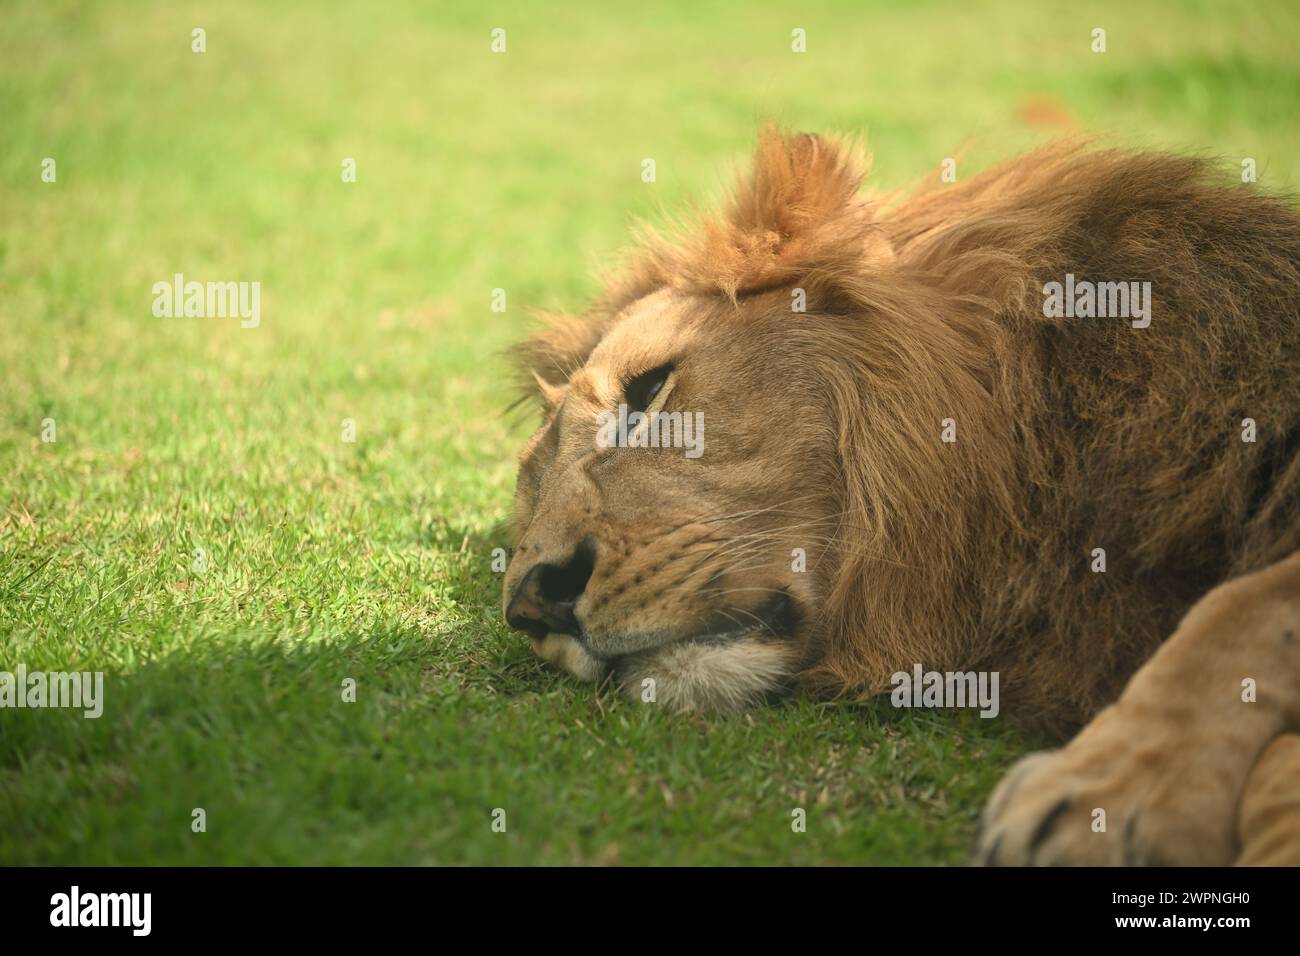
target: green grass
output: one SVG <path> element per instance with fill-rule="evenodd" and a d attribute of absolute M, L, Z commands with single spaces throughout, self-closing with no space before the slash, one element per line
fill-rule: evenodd
<path fill-rule="evenodd" d="M 105 713 L 98 721 L 55 710 L 0 710 L 0 863 L 962 863 L 980 805 L 1002 771 L 1032 743 L 999 721 L 802 701 L 732 719 L 679 718 L 581 686 L 541 665 L 499 619 L 499 578 L 489 567 L 513 489 L 513 458 L 532 422 L 503 414 L 510 397 L 501 350 L 529 329 L 528 308 L 582 308 L 637 215 L 655 219 L 718 194 L 764 119 L 869 136 L 880 187 L 898 187 L 960 154 L 960 176 L 1053 134 L 1023 118 L 1029 100 L 1121 141 L 1257 159 L 1262 187 L 1287 192 L 1300 185 L 1299 9 L 1293 3 L 1023 4 L 742 3 L 499 5 L 265 3 L 5 3 L 0 31 L 0 669 L 105 670 Z M 242 331 L 234 319 L 154 319 L 150 286 L 172 276 L 262 282 L 261 327 Z M 508 28 L 508 53 L 488 51 L 494 26 Z M 789 52 L 792 28 L 808 30 L 808 53 Z M 190 53 L 192 27 L 207 29 L 208 53 Z M 357 158 L 359 182 L 340 182 L 342 158 Z M 1090 53 L 1089 31 L 1108 30 L 1108 52 Z M 640 181 L 641 158 L 656 158 L 658 182 Z M 808 810 L 807 833 L 791 832 L 792 808 Z M 40 181 L 45 156 L 57 159 L 57 183 Z M 504 315 L 488 308 L 495 287 L 509 293 Z M 356 444 L 340 441 L 343 418 L 356 419 Z M 207 810 L 207 832 L 190 832 L 195 807 Z M 40 441 L 44 418 L 56 419 L 57 443 Z M 507 832 L 491 831 L 493 809 L 506 809 Z M 357 702 L 342 702 L 343 679 L 357 681 Z"/>

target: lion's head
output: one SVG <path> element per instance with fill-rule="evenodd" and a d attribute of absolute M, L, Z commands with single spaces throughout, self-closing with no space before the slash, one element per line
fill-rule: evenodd
<path fill-rule="evenodd" d="M 544 658 L 588 680 L 610 677 L 636 696 L 653 680 L 657 701 L 682 708 L 736 709 L 812 674 L 839 685 L 883 683 L 894 666 L 885 659 L 905 642 L 909 661 L 933 636 L 933 614 L 924 599 L 903 598 L 931 578 L 944 589 L 952 561 L 930 550 L 938 537 L 948 549 L 964 535 L 938 498 L 976 494 L 962 448 L 936 440 L 942 420 L 961 411 L 971 448 L 986 428 L 978 410 L 988 394 L 978 323 L 938 295 L 932 283 L 900 270 L 892 239 L 859 189 L 863 166 L 852 149 L 820 138 L 767 132 L 760 140 L 756 162 L 722 216 L 673 241 L 653 237 L 585 317 L 554 317 L 520 353 L 545 419 L 521 456 L 515 512 L 515 553 L 504 582 L 505 616 Z M 876 636 L 880 663 L 873 667 L 855 653 L 848 675 L 836 650 L 883 608 L 890 623 Z M 646 435 L 637 413 L 657 426 L 657 442 Z"/>

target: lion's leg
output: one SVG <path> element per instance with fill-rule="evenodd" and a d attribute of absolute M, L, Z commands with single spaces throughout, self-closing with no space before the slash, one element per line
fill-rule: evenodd
<path fill-rule="evenodd" d="M 1242 799 L 1239 828 L 1242 850 L 1236 864 L 1246 866 L 1300 866 L 1300 735 L 1286 733 L 1269 745 L 1249 776 Z"/>
<path fill-rule="evenodd" d="M 1000 784 L 986 808 L 981 841 L 982 858 L 988 862 L 1018 864 L 1038 863 L 1228 865 L 1238 854 L 1237 809 L 1249 775 L 1268 744 L 1288 729 L 1300 728 L 1300 551 L 1284 561 L 1216 587 L 1190 610 L 1173 635 L 1132 679 L 1118 701 L 1100 714 L 1065 749 L 1026 758 Z"/>

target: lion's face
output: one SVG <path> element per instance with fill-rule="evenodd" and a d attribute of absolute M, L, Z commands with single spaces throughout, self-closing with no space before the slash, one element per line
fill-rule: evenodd
<path fill-rule="evenodd" d="M 510 625 L 527 633 L 537 654 L 587 680 L 612 676 L 629 694 L 680 707 L 736 708 L 779 688 L 806 655 L 813 639 L 835 522 L 830 469 L 836 437 L 801 356 L 801 328 L 791 312 L 789 289 L 757 294 L 735 303 L 661 290 L 634 302 L 612 318 L 580 367 L 559 383 L 540 383 L 547 416 L 521 457 L 515 513 L 516 549 L 503 586 L 505 613 Z M 626 418 L 639 411 L 658 421 L 659 447 L 636 447 L 635 416 L 626 443 L 617 436 L 621 404 Z"/>
<path fill-rule="evenodd" d="M 544 406 L 544 422 L 522 456 L 515 513 L 515 557 L 503 583 L 506 619 L 529 636 L 538 654 L 584 679 L 612 678 L 630 694 L 680 708 L 737 709 L 795 682 L 807 687 L 880 689 L 905 648 L 930 649 L 936 601 L 953 585 L 952 563 L 931 555 L 963 527 L 939 516 L 935 502 L 967 498 L 975 465 L 965 450 L 984 443 L 985 349 L 970 325 L 969 302 L 950 300 L 900 270 L 895 235 L 879 225 L 873 204 L 858 194 L 864 163 L 846 144 L 771 131 L 760 137 L 755 162 L 722 213 L 672 242 L 653 236 L 583 317 L 554 317 L 519 351 Z M 942 444 L 937 427 L 960 408 L 966 444 Z M 637 416 L 658 422 L 658 446 L 641 447 Z"/>

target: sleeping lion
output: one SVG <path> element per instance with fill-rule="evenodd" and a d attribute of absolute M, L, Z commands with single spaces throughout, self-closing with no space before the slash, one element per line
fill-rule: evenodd
<path fill-rule="evenodd" d="M 890 692 L 913 671 L 997 675 L 1002 715 L 1078 734 L 1061 749 L 1025 757 L 994 792 L 983 815 L 978 860 L 995 864 L 1300 864 L 1300 214 L 1202 160 L 1065 145 L 1043 149 L 963 182 L 881 200 L 859 193 L 865 164 L 841 141 L 769 130 L 725 211 L 669 238 L 650 233 L 585 316 L 554 316 L 519 353 L 545 418 L 520 459 L 513 559 L 504 580 L 504 614 L 542 657 L 586 681 L 611 681 L 629 695 L 682 710 L 738 711 L 795 691 L 855 699 Z"/>

